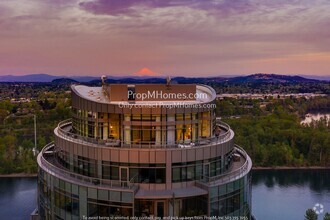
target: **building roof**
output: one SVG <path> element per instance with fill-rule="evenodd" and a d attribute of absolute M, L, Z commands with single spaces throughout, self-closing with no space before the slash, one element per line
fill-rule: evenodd
<path fill-rule="evenodd" d="M 214 90 L 210 87 L 205 85 L 195 85 L 196 87 L 195 92 L 196 98 L 187 100 L 188 99 L 174 100 L 165 99 L 159 100 L 143 100 L 129 101 L 125 100 L 119 101 L 114 101 L 109 98 L 107 93 L 103 87 L 91 87 L 83 85 L 74 85 L 70 88 L 72 88 L 73 92 L 84 99 L 100 103 L 111 104 L 146 104 L 146 105 L 150 104 L 165 105 L 177 103 L 190 104 L 199 104 L 208 103 L 212 101 L 216 98 L 216 94 Z M 151 84 L 144 84 L 147 87 Z M 152 84 L 154 86 L 156 84 Z M 111 84 L 110 87 L 111 90 Z"/>

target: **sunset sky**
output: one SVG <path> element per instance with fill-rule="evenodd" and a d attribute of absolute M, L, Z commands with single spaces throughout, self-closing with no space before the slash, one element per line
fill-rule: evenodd
<path fill-rule="evenodd" d="M 126 0 L 0 0 L 0 75 L 12 74 L 19 75 L 37 73 L 46 73 L 54 75 L 83 75 L 98 76 L 104 74 L 117 76 L 124 75 L 133 75 L 143 68 L 148 68 L 157 73 L 164 75 L 204 76 L 253 74 L 261 72 L 266 73 L 324 75 L 330 75 L 330 0 L 324 0 Z"/>

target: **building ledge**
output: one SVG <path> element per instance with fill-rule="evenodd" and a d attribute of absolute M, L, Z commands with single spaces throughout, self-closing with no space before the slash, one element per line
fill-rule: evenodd
<path fill-rule="evenodd" d="M 248 174 L 252 168 L 252 161 L 250 157 L 248 155 L 242 148 L 237 145 L 236 144 L 234 149 L 235 153 L 234 156 L 234 160 L 233 162 L 227 171 L 219 175 L 213 177 L 209 177 L 203 176 L 202 179 L 197 181 L 196 185 L 202 188 L 218 185 L 226 184 L 226 183 L 234 181 Z M 239 158 L 240 159 L 235 161 L 235 157 Z"/>
<path fill-rule="evenodd" d="M 218 121 L 217 125 L 219 126 L 221 130 L 220 135 L 207 138 L 201 138 L 195 141 L 190 142 L 188 141 L 183 142 L 181 141 L 171 144 L 167 143 L 167 144 L 158 145 L 154 142 L 146 142 L 140 143 L 123 141 L 118 139 L 114 139 L 102 140 L 95 138 L 85 137 L 72 132 L 72 123 L 71 119 L 68 119 L 59 123 L 57 128 L 55 129 L 55 133 L 62 138 L 68 140 L 72 142 L 90 146 L 99 147 L 104 147 L 127 148 L 170 148 L 174 149 L 181 148 L 191 148 L 208 146 L 213 145 L 217 145 L 226 142 L 230 140 L 234 137 L 234 133 L 231 129 L 229 125 L 223 122 Z"/>
<path fill-rule="evenodd" d="M 52 142 L 45 146 L 43 150 L 38 154 L 37 160 L 39 167 L 46 171 L 48 173 L 56 177 L 75 184 L 82 185 L 89 187 L 104 189 L 110 189 L 109 188 L 116 190 L 121 190 L 134 191 L 134 192 L 138 189 L 138 185 L 135 182 L 135 178 L 133 178 L 129 181 L 109 180 L 94 177 L 90 177 L 78 174 L 70 171 L 55 164 L 54 161 L 55 152 L 54 151 L 54 143 Z"/>

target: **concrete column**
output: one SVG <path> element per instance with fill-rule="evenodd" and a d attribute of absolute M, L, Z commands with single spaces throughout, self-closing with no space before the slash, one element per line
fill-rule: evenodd
<path fill-rule="evenodd" d="M 83 219 L 87 217 L 87 188 L 85 187 L 79 186 L 79 209 L 80 219 Z"/>
<path fill-rule="evenodd" d="M 97 160 L 97 164 L 98 168 L 97 166 L 98 174 L 97 173 L 98 177 L 98 178 L 102 178 L 102 161 L 101 160 Z"/>
<path fill-rule="evenodd" d="M 170 199 L 168 203 L 168 216 L 174 216 L 174 199 Z"/>

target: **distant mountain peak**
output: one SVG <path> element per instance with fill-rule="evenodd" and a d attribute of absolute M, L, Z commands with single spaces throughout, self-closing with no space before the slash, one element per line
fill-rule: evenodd
<path fill-rule="evenodd" d="M 162 75 L 153 71 L 148 68 L 145 67 L 141 69 L 137 72 L 133 74 L 133 76 L 146 77 L 144 76 L 153 77 L 158 77 L 162 76 Z"/>

